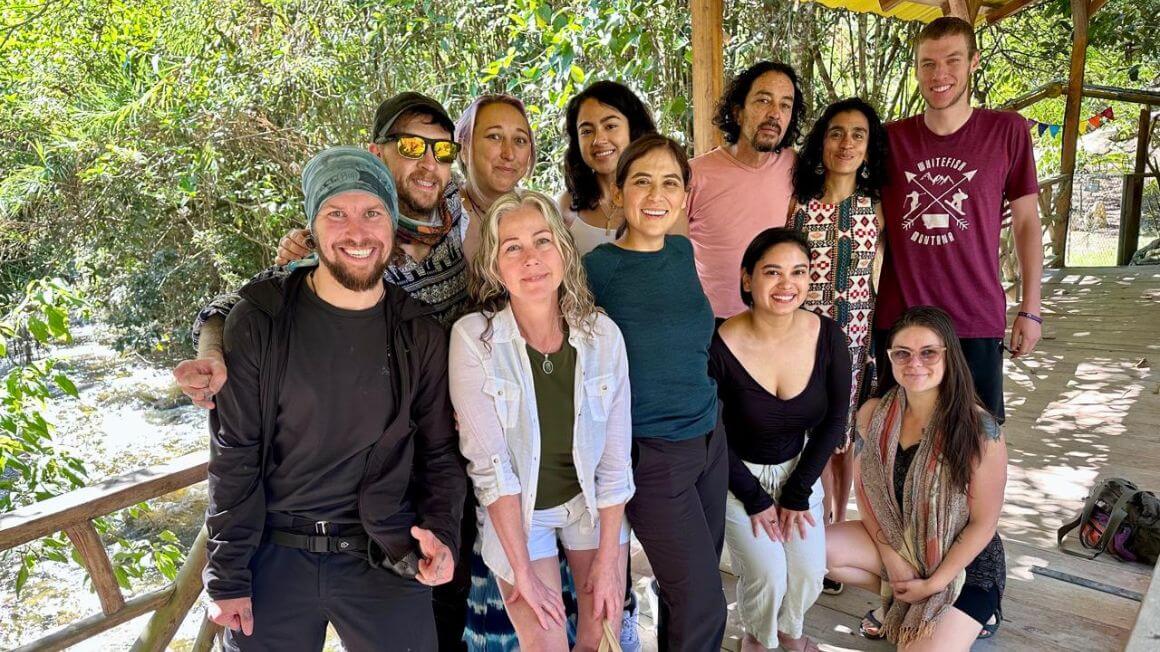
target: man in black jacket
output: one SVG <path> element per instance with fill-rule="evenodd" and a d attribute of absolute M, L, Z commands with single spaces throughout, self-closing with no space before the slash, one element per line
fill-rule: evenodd
<path fill-rule="evenodd" d="M 448 581 L 453 574 L 465 485 L 447 391 L 445 334 L 404 291 L 382 281 L 399 216 L 395 184 L 387 167 L 367 150 L 335 147 L 316 156 L 302 171 L 307 218 L 317 244 L 319 263 L 249 284 L 225 324 L 224 349 L 230 375 L 212 411 L 207 524 L 210 533 L 205 583 L 211 599 L 210 618 L 228 627 L 226 648 L 236 650 L 321 650 L 327 623 L 332 623 L 349 650 L 434 650 L 437 644 L 429 587 Z"/>

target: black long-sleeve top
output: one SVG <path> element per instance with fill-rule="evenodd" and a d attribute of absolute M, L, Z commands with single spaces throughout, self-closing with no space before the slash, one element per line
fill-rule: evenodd
<path fill-rule="evenodd" d="M 816 352 L 812 374 L 804 390 L 797 396 L 784 400 L 770 393 L 749 374 L 717 332 L 710 346 L 710 374 L 716 379 L 729 448 L 729 489 L 742 503 L 751 516 L 776 503 L 743 462 L 769 465 L 785 463 L 801 453 L 801 457 L 782 488 L 779 504 L 785 508 L 802 511 L 808 509 L 812 486 L 820 476 L 832 452 L 841 442 L 846 428 L 851 380 L 851 363 L 845 335 L 833 320 L 821 315 L 821 325 L 816 342 L 802 342 L 802 346 L 815 345 Z"/>

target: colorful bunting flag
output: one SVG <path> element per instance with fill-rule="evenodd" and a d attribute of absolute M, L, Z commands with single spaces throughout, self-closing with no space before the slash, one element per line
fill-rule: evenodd
<path fill-rule="evenodd" d="M 1080 134 L 1085 134 L 1107 122 L 1115 119 L 1113 108 L 1109 106 L 1086 120 L 1079 123 L 1078 128 Z M 1056 124 L 1044 123 L 1031 119 L 1027 119 L 1029 128 L 1034 128 L 1041 138 L 1045 133 L 1049 133 L 1052 138 L 1058 137 L 1062 131 L 1062 124 Z"/>

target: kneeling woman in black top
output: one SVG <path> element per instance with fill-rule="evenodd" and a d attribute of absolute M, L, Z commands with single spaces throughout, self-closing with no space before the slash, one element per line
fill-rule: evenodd
<path fill-rule="evenodd" d="M 803 634 L 804 615 L 821 592 L 826 559 L 820 474 L 845 433 L 850 391 L 850 357 L 845 337 L 835 321 L 802 309 L 809 286 L 809 248 L 803 236 L 793 229 L 773 228 L 758 234 L 742 258 L 741 295 L 749 310 L 723 323 L 710 346 L 710 372 L 717 381 L 729 449 L 729 491 L 726 508 L 726 540 L 738 580 L 738 611 L 747 633 L 741 649 L 748 651 L 781 647 L 788 650 L 817 650 L 816 645 Z"/>

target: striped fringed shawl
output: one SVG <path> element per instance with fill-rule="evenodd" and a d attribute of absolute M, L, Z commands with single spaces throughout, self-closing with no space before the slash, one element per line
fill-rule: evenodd
<path fill-rule="evenodd" d="M 902 419 L 905 409 L 905 394 L 896 386 L 884 396 L 872 415 L 861 460 L 861 490 L 868 504 L 860 506 L 871 512 L 878 524 L 885 542 L 918 570 L 920 577 L 927 578 L 936 570 L 959 533 L 967 524 L 969 515 L 967 495 L 952 488 L 949 472 L 940 461 L 937 437 L 930 434 L 924 436 L 905 480 L 903 504 L 899 505 L 894 494 L 894 465 L 900 439 Z M 886 609 L 883 632 L 889 641 L 901 646 L 931 635 L 937 621 L 954 602 L 962 585 L 965 573 L 960 572 L 954 581 L 943 590 L 914 605 L 898 600 L 891 600 L 892 594 L 888 581 L 882 583 L 883 602 Z"/>

